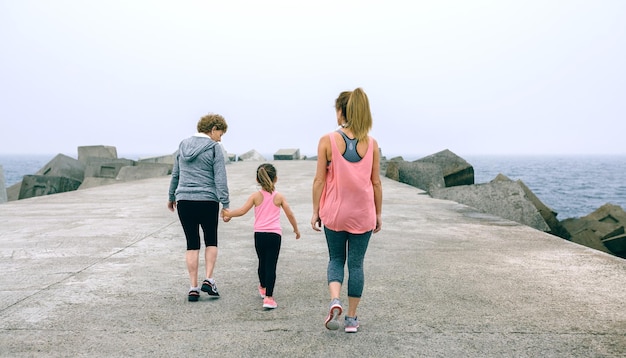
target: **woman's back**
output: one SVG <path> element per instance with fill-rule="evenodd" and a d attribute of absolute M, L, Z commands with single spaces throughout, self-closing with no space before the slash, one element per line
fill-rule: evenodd
<path fill-rule="evenodd" d="M 320 217 L 325 226 L 336 231 L 346 231 L 354 233 L 361 233 L 375 229 L 376 221 L 373 190 L 371 179 L 373 163 L 373 139 L 369 138 L 367 151 L 361 160 L 357 162 L 351 162 L 342 157 L 338 144 L 345 144 L 341 138 L 338 142 L 334 133 L 329 134 L 333 160 L 328 164 L 326 180 L 320 203 Z"/>

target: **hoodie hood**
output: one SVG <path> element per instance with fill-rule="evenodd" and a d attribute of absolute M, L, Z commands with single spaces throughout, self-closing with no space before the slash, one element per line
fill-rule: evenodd
<path fill-rule="evenodd" d="M 197 133 L 197 134 L 181 142 L 179 149 L 179 153 L 182 160 L 187 161 L 193 161 L 197 156 L 206 151 L 218 145 L 218 143 L 214 141 L 209 137 L 202 133 Z"/>

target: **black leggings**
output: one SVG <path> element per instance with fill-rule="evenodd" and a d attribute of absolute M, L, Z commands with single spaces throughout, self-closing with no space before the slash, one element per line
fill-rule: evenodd
<path fill-rule="evenodd" d="M 177 212 L 186 237 L 187 245 L 187 250 L 199 250 L 201 246 L 199 228 L 203 228 L 205 246 L 217 246 L 217 240 L 219 209 L 219 203 L 215 201 L 194 201 L 182 200 L 177 202 Z"/>
<path fill-rule="evenodd" d="M 276 233 L 256 232 L 254 234 L 256 252 L 259 261 L 258 268 L 258 274 L 260 285 L 266 288 L 266 296 L 272 297 L 276 279 L 276 268 L 281 245 L 281 235 Z"/>

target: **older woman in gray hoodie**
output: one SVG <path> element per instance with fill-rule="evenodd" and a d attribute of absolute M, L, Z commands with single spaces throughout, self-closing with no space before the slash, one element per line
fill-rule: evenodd
<path fill-rule="evenodd" d="M 229 208 L 229 194 L 225 164 L 225 156 L 219 143 L 222 136 L 227 130 L 227 125 L 223 117 L 217 114 L 208 114 L 200 119 L 197 125 L 198 133 L 182 141 L 176 154 L 169 189 L 168 209 L 172 212 L 176 209 L 185 234 L 187 243 L 186 262 L 190 280 L 190 290 L 188 294 L 188 301 L 198 301 L 201 290 L 208 293 L 209 297 L 218 298 L 219 294 L 213 275 L 213 271 L 218 252 L 217 245 L 218 221 L 221 202 L 223 210 Z M 200 226 L 204 234 L 206 271 L 206 276 L 200 288 L 198 283 L 199 254 L 201 245 L 200 234 Z"/>

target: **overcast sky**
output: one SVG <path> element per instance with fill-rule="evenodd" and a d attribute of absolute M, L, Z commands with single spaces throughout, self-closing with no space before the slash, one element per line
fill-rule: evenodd
<path fill-rule="evenodd" d="M 372 133 L 385 155 L 428 155 L 448 148 L 460 156 L 484 154 L 626 154 L 626 0 L 514 1 L 345 1 L 339 0 L 293 1 L 262 1 L 0 0 L 0 154 L 66 154 L 75 157 L 78 145 L 115 145 L 119 154 L 160 155 L 173 153 L 182 139 L 194 134 L 198 118 L 209 112 L 221 113 L 230 125 L 222 143 L 229 153 L 242 154 L 252 149 L 268 155 L 284 148 L 299 148 L 303 155 L 315 155 L 319 137 L 336 128 L 334 101 L 340 91 L 362 87 L 369 96 L 374 122 Z"/>

